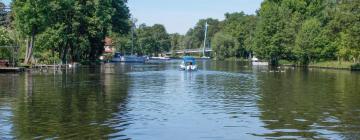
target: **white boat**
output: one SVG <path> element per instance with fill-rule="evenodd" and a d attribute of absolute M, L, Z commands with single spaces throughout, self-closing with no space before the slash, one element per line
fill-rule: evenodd
<path fill-rule="evenodd" d="M 254 57 L 250 60 L 252 61 L 252 65 L 255 66 L 267 66 L 270 64 L 267 62 L 263 62 L 259 61 L 259 59 L 255 57 Z"/>
<path fill-rule="evenodd" d="M 170 58 L 168 57 L 150 57 L 151 60 L 170 60 Z"/>
<path fill-rule="evenodd" d="M 200 58 L 204 60 L 210 59 L 212 58 L 204 56 Z"/>
<path fill-rule="evenodd" d="M 185 56 L 183 59 L 183 60 L 180 66 L 180 70 L 189 71 L 194 71 L 198 70 L 198 68 L 196 64 L 195 58 L 194 58 L 190 56 Z"/>

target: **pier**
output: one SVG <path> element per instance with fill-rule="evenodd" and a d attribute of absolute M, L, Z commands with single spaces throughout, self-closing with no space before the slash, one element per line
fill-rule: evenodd
<path fill-rule="evenodd" d="M 24 72 L 25 70 L 25 68 L 19 67 L 0 67 L 0 73 L 13 73 Z"/>

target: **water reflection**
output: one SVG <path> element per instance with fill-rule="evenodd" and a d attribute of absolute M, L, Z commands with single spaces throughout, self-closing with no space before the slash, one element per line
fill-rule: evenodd
<path fill-rule="evenodd" d="M 69 74 L 50 76 L 34 75 L 30 73 L 24 74 L 24 91 L 16 96 L 16 101 L 12 102 L 12 106 L 13 114 L 11 118 L 13 126 L 11 135 L 18 139 L 30 139 L 34 138 L 38 139 L 53 138 L 75 139 L 82 138 L 101 139 L 112 136 L 111 134 L 119 131 L 117 126 L 120 124 L 127 125 L 125 121 L 118 117 L 115 121 L 110 119 L 124 111 L 126 111 L 125 106 L 127 98 L 127 90 L 129 79 L 125 76 L 121 76 L 121 80 L 114 80 L 118 75 L 108 76 L 104 74 L 99 74 L 99 69 L 84 69 L 80 72 L 75 74 Z M 2 126 L 6 130 L 12 130 Z M 115 111 L 118 114 L 114 115 Z"/>
<path fill-rule="evenodd" d="M 18 91 L 17 85 L 18 85 L 20 81 L 19 79 L 19 75 L 15 74 L 3 75 L 5 74 L 0 74 L 0 83 L 1 87 L 0 94 L 0 139 L 12 139 L 14 138 L 12 134 L 11 130 L 13 127 L 13 122 L 11 118 L 15 115 L 13 115 L 13 110 L 12 110 L 10 101 L 15 100 L 12 98 L 17 96 L 16 95 Z"/>
<path fill-rule="evenodd" d="M 271 73 L 259 75 L 259 79 L 263 83 L 260 85 L 262 98 L 257 102 L 262 113 L 260 119 L 266 124 L 263 126 L 271 131 L 264 134 L 256 134 L 260 136 L 278 138 L 300 138 L 323 139 L 359 139 L 360 123 L 359 113 L 360 102 L 357 101 L 360 97 L 359 92 L 354 85 L 359 85 L 359 76 L 350 73 L 346 71 L 318 70 L 293 70 L 283 74 L 277 73 Z"/>
<path fill-rule="evenodd" d="M 138 64 L 107 64 L 97 67 L 84 68 L 56 73 L 46 73 L 38 72 L 9 75 L 0 75 L 0 139 L 145 139 L 149 140 L 166 139 L 262 139 L 266 138 L 281 139 L 359 139 L 360 125 L 360 93 L 357 87 L 360 83 L 360 74 L 346 71 L 285 69 L 273 70 L 266 67 L 252 67 L 240 62 L 227 62 L 209 61 L 199 62 L 200 71 L 194 72 L 188 72 L 178 71 L 178 61 L 168 63 Z"/>

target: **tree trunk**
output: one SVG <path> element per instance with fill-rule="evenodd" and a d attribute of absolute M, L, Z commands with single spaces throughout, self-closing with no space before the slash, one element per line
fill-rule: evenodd
<path fill-rule="evenodd" d="M 26 59 L 30 56 L 28 56 L 29 52 L 28 54 L 31 42 L 30 40 L 31 40 L 29 36 L 27 39 L 26 53 L 25 51 L 24 65 L 25 64 L 29 63 L 28 62 L 28 59 Z"/>
<path fill-rule="evenodd" d="M 66 64 L 67 62 L 67 56 L 68 50 L 69 46 L 68 48 L 68 44 L 67 42 L 63 50 L 61 58 L 62 62 L 62 64 Z"/>
<path fill-rule="evenodd" d="M 35 40 L 35 30 L 33 29 L 30 39 L 28 39 L 28 41 L 26 51 L 24 62 L 26 64 L 30 64 L 32 63 L 32 59 L 33 51 Z"/>

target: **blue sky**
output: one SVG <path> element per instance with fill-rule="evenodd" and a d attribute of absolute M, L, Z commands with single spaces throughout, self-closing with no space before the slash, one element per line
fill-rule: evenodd
<path fill-rule="evenodd" d="M 4 4 L 8 4 L 11 0 L 0 0 L 0 1 L 6 3 Z"/>
<path fill-rule="evenodd" d="M 128 5 L 130 9 L 133 16 L 138 20 L 138 24 L 144 23 L 148 25 L 152 25 L 157 23 L 165 25 L 169 33 L 176 33 L 185 34 L 189 28 L 193 27 L 199 19 L 207 18 L 209 17 L 221 20 L 224 19 L 224 13 L 229 12 L 238 12 L 243 11 L 248 14 L 254 14 L 256 10 L 260 8 L 260 5 L 263 0 L 128 0 Z M 0 0 L 8 3 L 12 0 Z"/>
<path fill-rule="evenodd" d="M 199 19 L 207 18 L 209 17 L 221 20 L 224 19 L 224 14 L 227 12 L 238 12 L 243 11 L 248 14 L 255 14 L 255 11 L 260 8 L 260 5 L 263 0 L 129 0 L 128 5 L 130 9 L 133 16 L 138 19 L 138 23 L 146 23 L 147 25 L 151 25 L 157 23 L 165 25 L 169 33 L 176 33 L 185 34 L 188 30 L 188 29 L 193 27 Z"/>

